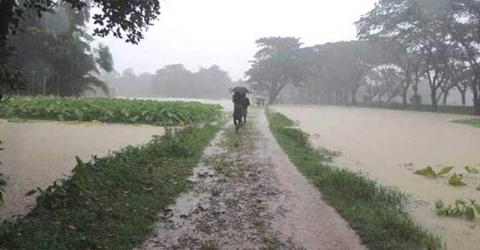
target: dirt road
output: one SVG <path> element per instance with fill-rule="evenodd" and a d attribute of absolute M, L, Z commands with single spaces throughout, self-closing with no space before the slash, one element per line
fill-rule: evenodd
<path fill-rule="evenodd" d="M 357 235 L 335 211 L 321 200 L 321 194 L 299 173 L 279 147 L 269 130 L 267 121 L 263 111 L 252 109 L 250 122 L 237 136 L 230 126 L 220 133 L 209 148 L 205 151 L 203 159 L 196 168 L 194 176 L 191 178 L 192 186 L 191 192 L 185 194 L 177 199 L 176 203 L 162 213 L 151 237 L 140 249 L 146 250 L 155 249 L 327 249 L 364 249 Z"/>
<path fill-rule="evenodd" d="M 88 162 L 92 155 L 104 156 L 110 151 L 118 150 L 127 145 L 143 144 L 149 141 L 153 135 L 161 135 L 164 131 L 162 127 L 150 126 L 138 126 L 114 124 L 110 125 L 98 124 L 70 124 L 58 122 L 29 122 L 25 123 L 9 122 L 5 120 L 0 120 L 0 139 L 5 143 L 1 145 L 5 150 L 0 152 L 0 159 L 3 163 L 0 167 L 0 173 L 4 174 L 7 180 L 4 197 L 5 202 L 0 208 L 0 222 L 17 214 L 24 214 L 29 210 L 26 206 L 34 204 L 35 196 L 25 197 L 27 192 L 38 187 L 45 188 L 52 184 L 55 180 L 70 174 L 76 164 L 75 155 Z"/>
<path fill-rule="evenodd" d="M 311 135 L 314 145 L 341 152 L 343 157 L 337 158 L 338 165 L 364 173 L 386 185 L 395 186 L 406 193 L 412 195 L 412 213 L 416 221 L 444 239 L 449 249 L 480 249 L 480 217 L 471 222 L 463 218 L 446 218 L 438 217 L 435 212 L 435 201 L 441 199 L 450 204 L 459 198 L 480 200 L 480 192 L 474 189 L 480 184 L 480 175 L 468 174 L 462 167 L 471 166 L 480 169 L 480 129 L 449 122 L 458 119 L 466 118 L 466 116 L 442 114 L 372 109 L 317 106 L 280 106 L 274 108 L 292 119 L 299 121 L 300 128 Z M 451 187 L 446 177 L 433 180 L 415 174 L 412 172 L 430 165 L 437 171 L 443 166 L 455 166 L 452 172 L 465 174 L 466 187 Z"/>

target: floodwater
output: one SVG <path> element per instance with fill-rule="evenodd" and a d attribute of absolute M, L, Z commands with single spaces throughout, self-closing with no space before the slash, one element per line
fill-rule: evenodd
<path fill-rule="evenodd" d="M 445 218 L 437 216 L 435 212 L 435 201 L 440 199 L 449 204 L 460 198 L 465 200 L 472 199 L 480 200 L 480 191 L 475 190 L 480 183 L 480 175 L 469 174 L 462 167 L 471 166 L 480 169 L 480 129 L 453 123 L 449 121 L 472 117 L 456 115 L 374 109 L 321 106 L 279 106 L 274 109 L 299 122 L 300 128 L 311 135 L 312 143 L 316 146 L 338 151 L 343 155 L 336 160 L 338 165 L 364 174 L 384 184 L 397 187 L 411 196 L 411 211 L 415 220 L 435 234 L 440 235 L 447 245 L 448 249 L 480 249 L 480 217 L 471 222 L 463 218 Z M 431 165 L 437 172 L 443 166 L 455 166 L 451 173 L 462 173 L 465 177 L 464 181 L 468 185 L 461 187 L 448 186 L 448 177 L 433 180 L 414 174 L 414 171 Z"/>
<path fill-rule="evenodd" d="M 72 124 L 57 122 L 44 122 L 44 121 L 21 123 L 0 120 L 0 139 L 5 142 L 1 146 L 5 150 L 0 152 L 0 159 L 3 163 L 0 167 L 0 173 L 4 174 L 7 180 L 4 196 L 5 203 L 0 208 L 0 221 L 9 218 L 13 215 L 24 214 L 29 210 L 27 206 L 34 204 L 35 196 L 25 197 L 27 192 L 38 187 L 45 188 L 52 184 L 55 180 L 69 175 L 76 164 L 75 156 L 78 156 L 86 162 L 90 160 L 93 155 L 102 156 L 128 145 L 137 145 L 149 142 L 153 135 L 161 135 L 164 131 L 163 127 L 110 124 Z"/>

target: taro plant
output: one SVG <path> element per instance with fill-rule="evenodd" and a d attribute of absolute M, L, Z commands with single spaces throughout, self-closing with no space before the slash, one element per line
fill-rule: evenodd
<path fill-rule="evenodd" d="M 446 175 L 449 174 L 454 167 L 453 166 L 449 166 L 443 167 L 440 171 L 436 172 L 434 171 L 432 167 L 428 166 L 428 167 L 415 171 L 414 173 L 418 175 L 422 175 L 427 177 L 430 178 L 435 179 Z M 448 184 L 454 186 L 463 186 L 468 185 L 463 181 L 464 175 L 455 173 L 449 177 Z M 475 168 L 469 166 L 465 166 L 464 168 L 468 173 L 473 174 L 478 174 L 480 171 Z M 480 191 L 480 186 L 479 185 L 476 189 Z"/>
<path fill-rule="evenodd" d="M 107 98 L 74 98 L 70 97 L 66 98 L 52 97 L 16 97 L 5 103 L 0 111 L 0 117 L 10 119 L 37 119 L 46 120 L 99 122 L 114 123 L 126 123 L 149 124 L 168 126 L 187 125 L 214 121 L 222 115 L 222 107 L 218 105 L 204 104 L 197 102 L 164 102 L 140 100 L 115 99 Z"/>
<path fill-rule="evenodd" d="M 476 215 L 480 215 L 480 204 L 474 200 L 470 200 L 469 202 L 459 199 L 458 199 L 452 204 L 445 204 L 442 200 L 438 200 L 435 204 L 437 215 L 441 216 L 460 217 L 465 216 L 466 219 L 470 220 L 474 220 Z"/>
<path fill-rule="evenodd" d="M 414 172 L 416 174 L 425 176 L 429 178 L 434 178 L 435 180 L 438 176 L 439 177 L 443 176 L 449 173 L 454 167 L 452 166 L 448 166 L 443 168 L 438 172 L 437 173 L 432 169 L 433 168 L 429 166 L 425 168 L 418 170 Z"/>
<path fill-rule="evenodd" d="M 475 168 L 468 166 L 466 166 L 464 167 L 467 172 L 473 174 L 478 174 L 479 172 L 480 171 Z"/>

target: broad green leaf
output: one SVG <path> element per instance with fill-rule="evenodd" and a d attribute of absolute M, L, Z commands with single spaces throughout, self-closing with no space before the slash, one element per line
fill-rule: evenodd
<path fill-rule="evenodd" d="M 450 167 L 445 167 L 440 170 L 440 171 L 435 175 L 440 176 L 444 175 L 448 173 L 455 167 L 452 166 L 448 166 Z"/>
<path fill-rule="evenodd" d="M 452 175 L 454 176 L 451 176 L 448 182 L 450 185 L 455 186 L 462 186 L 467 184 L 462 181 L 463 179 L 462 177 L 456 174 Z"/>
<path fill-rule="evenodd" d="M 479 172 L 480 171 L 475 168 L 469 166 L 465 166 L 466 171 L 473 174 L 478 174 Z"/>
<path fill-rule="evenodd" d="M 480 214 L 480 204 L 475 203 L 474 205 L 473 203 L 473 206 L 478 214 Z"/>
<path fill-rule="evenodd" d="M 474 220 L 475 218 L 475 212 L 473 207 L 467 207 L 465 211 L 465 215 L 468 220 Z"/>
<path fill-rule="evenodd" d="M 425 176 L 431 178 L 435 178 L 437 177 L 436 174 L 433 169 L 429 166 L 427 168 L 421 169 L 414 172 L 416 174 Z"/>

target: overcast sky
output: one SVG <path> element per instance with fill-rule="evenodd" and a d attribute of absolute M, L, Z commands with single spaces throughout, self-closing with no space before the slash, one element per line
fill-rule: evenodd
<path fill-rule="evenodd" d="M 244 73 L 249 67 L 249 62 L 257 50 L 255 40 L 261 37 L 272 36 L 290 36 L 299 37 L 306 46 L 330 42 L 355 39 L 356 33 L 353 23 L 374 7 L 375 0 L 161 0 L 162 11 L 160 17 L 145 34 L 145 39 L 141 41 L 139 45 L 126 44 L 124 41 L 111 37 L 96 40 L 110 46 L 114 59 L 116 70 L 120 72 L 128 68 L 133 68 L 137 74 L 145 72 L 153 73 L 164 66 L 170 64 L 181 63 L 192 71 L 197 71 L 200 66 L 208 67 L 214 64 L 229 72 L 231 77 L 236 80 L 244 77 Z"/>

